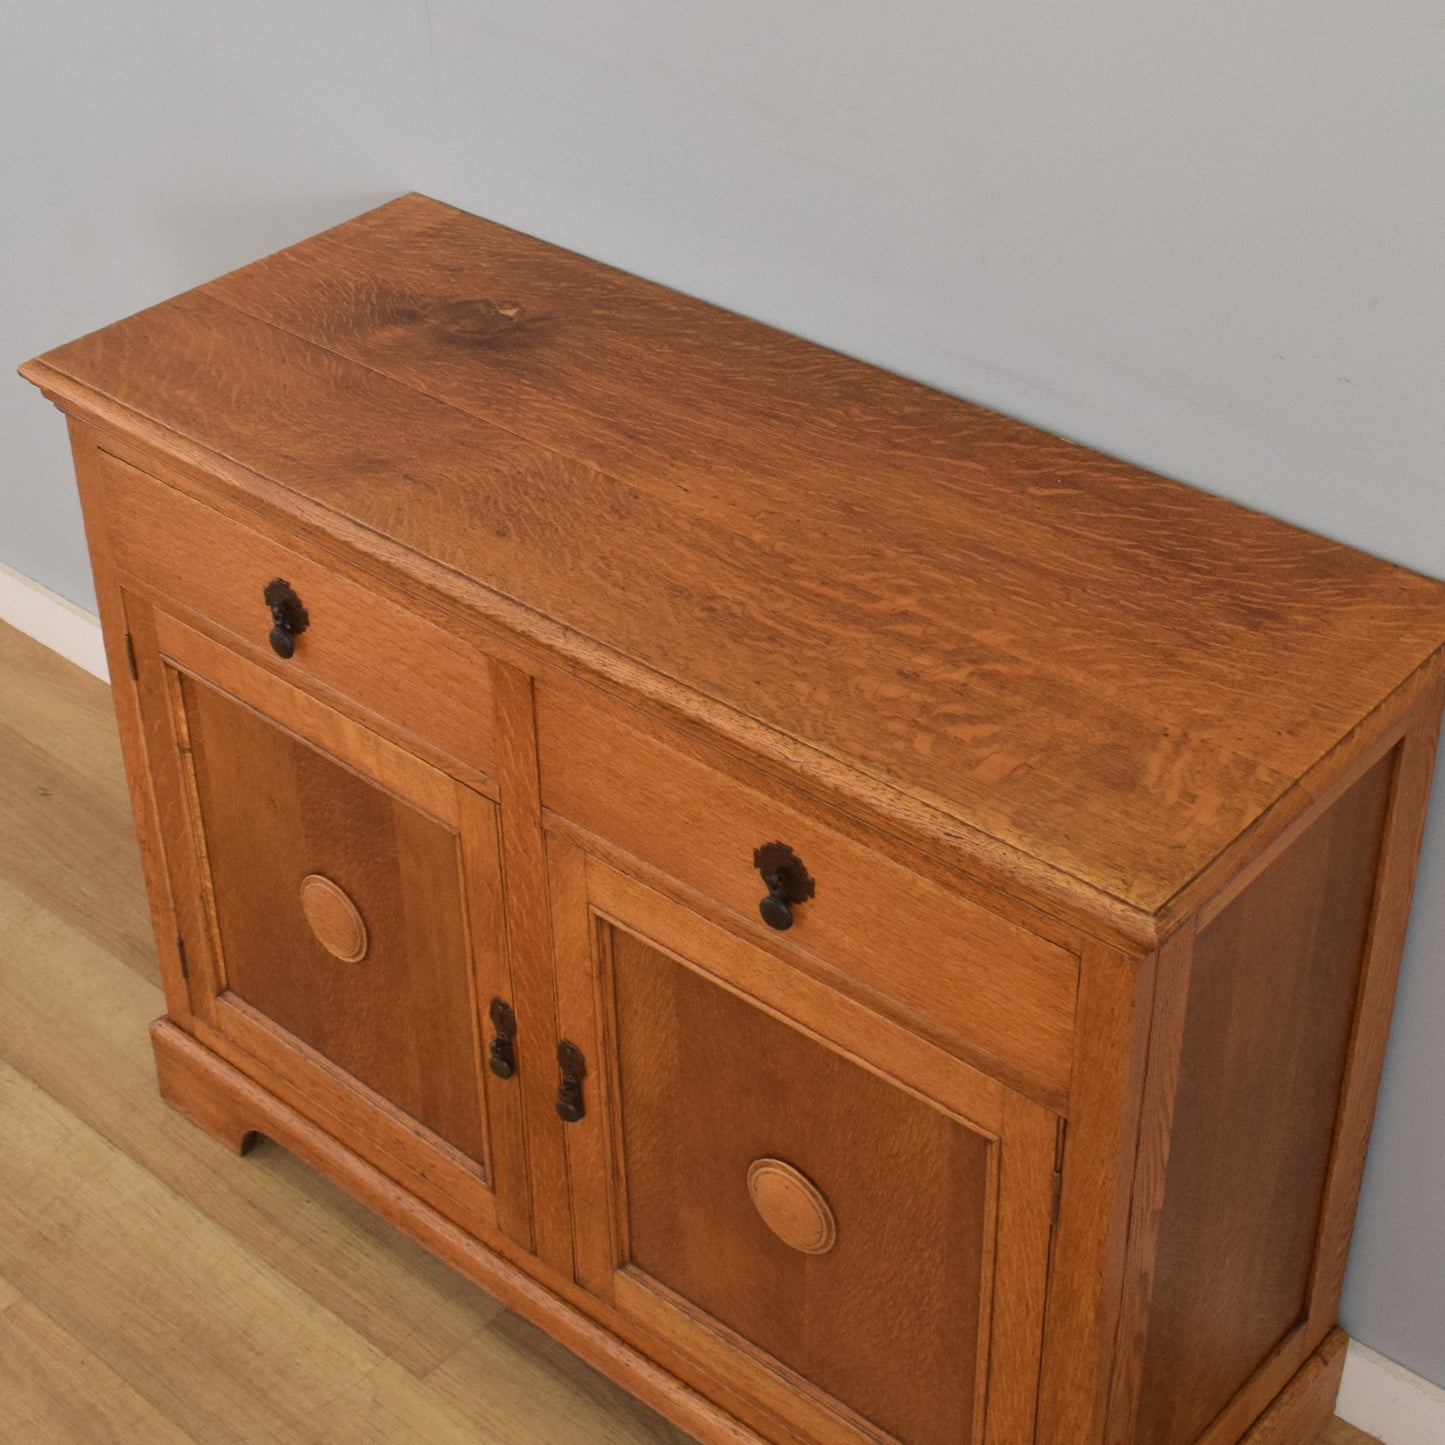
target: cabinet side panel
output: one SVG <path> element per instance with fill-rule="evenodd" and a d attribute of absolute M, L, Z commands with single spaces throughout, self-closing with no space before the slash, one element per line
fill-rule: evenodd
<path fill-rule="evenodd" d="M 1136 1434 L 1139 1445 L 1190 1445 L 1308 1312 L 1313 1258 L 1395 760 L 1393 752 L 1382 760 L 1196 936 Z"/>

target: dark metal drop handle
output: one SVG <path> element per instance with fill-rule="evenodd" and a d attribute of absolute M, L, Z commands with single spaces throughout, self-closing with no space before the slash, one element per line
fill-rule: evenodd
<path fill-rule="evenodd" d="M 511 1079 L 516 1071 L 514 1041 L 516 1033 L 516 1018 L 513 1009 L 500 998 L 494 998 L 490 1003 L 489 1016 L 495 1034 L 488 1045 L 488 1064 L 492 1073 L 502 1079 Z"/>
<path fill-rule="evenodd" d="M 566 1123 L 576 1123 L 585 1116 L 585 1108 L 582 1083 L 587 1071 L 584 1057 L 576 1045 L 564 1039 L 557 1047 L 557 1059 L 562 1075 L 557 1091 L 556 1110 L 560 1118 Z"/>
<path fill-rule="evenodd" d="M 266 605 L 270 610 L 273 626 L 269 636 L 269 642 L 274 652 L 283 659 L 291 659 L 295 650 L 295 638 L 308 628 L 309 616 L 298 595 L 284 579 L 271 580 L 264 590 L 263 596 Z"/>
<path fill-rule="evenodd" d="M 769 926 L 780 931 L 790 929 L 795 922 L 794 907 L 812 898 L 815 892 L 815 884 L 802 862 L 790 847 L 780 842 L 763 844 L 753 852 L 753 862 L 769 892 L 759 903 L 760 915 Z"/>

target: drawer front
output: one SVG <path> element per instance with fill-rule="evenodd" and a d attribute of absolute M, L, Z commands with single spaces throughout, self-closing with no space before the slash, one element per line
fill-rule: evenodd
<path fill-rule="evenodd" d="M 744 785 L 652 732 L 636 729 L 645 720 L 608 700 L 569 688 L 540 686 L 536 697 L 542 798 L 548 810 L 708 897 L 734 916 L 735 926 L 836 986 L 895 1016 L 980 1068 L 1057 1107 L 1067 1098 L 1079 967 L 1075 955 L 898 864 L 760 790 Z M 791 847 L 816 885 L 812 898 L 791 908 L 795 922 L 783 933 L 765 926 L 758 908 L 767 891 L 754 864 L 754 849 L 773 841 Z"/>
<path fill-rule="evenodd" d="M 486 658 L 463 641 L 397 605 L 121 461 L 101 453 L 101 469 L 117 568 L 152 594 L 176 603 L 227 632 L 229 641 L 294 685 L 322 688 L 351 700 L 367 713 L 390 722 L 411 740 L 492 777 L 496 773 L 492 685 Z M 268 584 L 278 578 L 288 582 L 307 612 L 308 626 L 295 637 L 294 655 L 283 661 L 268 643 L 273 620 L 263 595 Z"/>

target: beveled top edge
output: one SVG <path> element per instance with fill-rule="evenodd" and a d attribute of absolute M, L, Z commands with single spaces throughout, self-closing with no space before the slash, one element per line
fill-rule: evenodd
<path fill-rule="evenodd" d="M 861 759 L 814 747 L 794 729 L 781 728 L 756 709 L 741 708 L 705 688 L 662 672 L 644 657 L 610 647 L 577 627 L 576 623 L 396 538 L 376 546 L 377 529 L 237 456 L 213 449 L 194 429 L 173 429 L 151 410 L 99 386 L 95 369 L 67 364 L 78 342 L 21 365 L 20 372 L 69 410 L 88 410 L 95 421 L 131 433 L 150 431 L 149 444 L 184 455 L 213 473 L 230 470 L 231 485 L 308 502 L 345 529 L 367 536 L 373 560 L 387 553 L 387 565 L 399 574 L 427 575 L 432 586 L 445 573 L 450 596 L 553 652 L 584 662 L 599 674 L 674 712 L 681 688 L 692 692 L 698 714 L 733 746 L 753 750 L 765 739 L 768 755 L 810 789 L 824 788 L 888 818 L 892 825 L 923 836 L 953 857 L 965 857 L 994 877 L 1028 881 L 1044 897 L 1066 897 L 1136 945 L 1152 946 L 1219 858 L 1254 835 L 1274 832 L 1278 819 L 1296 814 L 1303 803 L 1291 793 L 1310 773 L 1331 767 L 1332 753 L 1347 748 L 1389 709 L 1390 699 L 1438 664 L 1445 637 L 1445 620 L 1436 635 L 1364 712 L 1348 721 L 1307 760 L 1260 795 L 1258 811 L 1213 852 L 1147 890 L 1128 891 L 1110 882 L 1106 873 L 1085 876 L 1044 855 L 1017 836 L 970 817 L 967 807 L 941 808 L 937 799 Z M 412 193 L 266 259 L 296 255 L 326 238 L 350 234 L 357 223 L 393 213 L 433 211 L 468 220 L 465 213 Z M 512 438 L 534 457 L 565 456 L 513 431 Z M 90 335 L 114 334 L 148 312 Z M 265 264 L 259 261 L 230 274 L 238 278 Z M 1416 577 L 1392 564 L 1376 564 L 1394 573 Z M 1125 465 L 1102 457 L 1100 463 L 1117 470 Z M 219 282 L 196 289 L 212 296 Z M 1247 511 L 1219 498 L 1218 507 Z M 962 409 L 970 405 L 929 393 Z M 455 405 L 445 398 L 430 398 L 442 405 Z M 1321 544 L 1348 554 L 1339 544 Z"/>

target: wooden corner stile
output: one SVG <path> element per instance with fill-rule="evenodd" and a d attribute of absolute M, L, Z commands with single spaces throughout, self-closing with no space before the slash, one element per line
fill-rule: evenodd
<path fill-rule="evenodd" d="M 1179 929 L 1161 948 L 1158 960 L 1130 1214 L 1126 1263 L 1109 1403 L 1107 1440 L 1110 1445 L 1130 1445 L 1134 1438 L 1158 1242 L 1190 985 L 1194 931 L 1192 924 Z"/>
<path fill-rule="evenodd" d="M 517 1027 L 515 1044 L 528 1138 L 527 1154 L 534 1240 L 537 1255 L 562 1276 L 571 1278 L 574 1267 L 565 1142 L 555 1116 L 557 1020 L 548 878 L 541 821 L 532 680 L 507 664 L 494 660 L 492 670 L 497 720 L 502 849 L 505 862 L 505 915 Z"/>
<path fill-rule="evenodd" d="M 1440 681 L 1420 700 L 1408 719 L 1401 743 L 1387 816 L 1370 929 L 1363 966 L 1320 1225 L 1309 1314 L 1309 1331 L 1321 1333 L 1335 1323 L 1378 1093 L 1431 785 L 1445 700 L 1445 681 Z"/>
<path fill-rule="evenodd" d="M 158 813 L 147 762 L 145 731 L 136 690 L 122 596 L 116 574 L 107 508 L 97 468 L 102 435 L 75 417 L 66 418 L 93 572 L 112 691 L 153 929 L 157 940 L 177 939 L 176 948 L 159 947 L 160 970 L 168 1017 L 182 1025 L 191 1017 L 192 1009 L 161 840 Z"/>
<path fill-rule="evenodd" d="M 167 1019 L 159 1019 L 151 1027 L 150 1032 L 160 1093 L 165 1101 L 237 1155 L 246 1155 L 255 1143 L 263 1122 L 260 1115 L 239 1092 L 214 1088 L 214 1072 L 203 1067 L 204 1054 L 200 1046 Z"/>
<path fill-rule="evenodd" d="M 1160 954 L 1137 959 L 1090 941 L 1081 958 L 1079 1002 L 1061 1196 L 1045 1330 L 1037 1440 L 1092 1445 L 1102 1439 L 1108 1402 L 1109 1366 L 1119 1317 L 1128 1234 L 1132 1166 L 1138 1139 L 1142 1088 Z"/>

